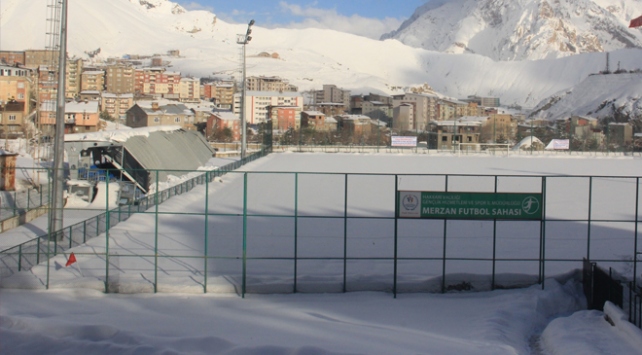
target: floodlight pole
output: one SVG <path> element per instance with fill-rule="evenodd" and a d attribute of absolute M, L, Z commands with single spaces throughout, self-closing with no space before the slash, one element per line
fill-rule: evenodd
<path fill-rule="evenodd" d="M 242 45 L 242 55 L 243 59 L 242 70 L 242 83 L 241 100 L 240 115 L 242 130 L 241 135 L 242 139 L 241 146 L 241 158 L 242 160 L 246 158 L 247 150 L 247 131 L 246 98 L 246 93 L 247 87 L 246 80 L 246 45 L 251 41 L 252 37 L 250 36 L 251 32 L 251 27 L 254 25 L 255 21 L 251 20 L 248 25 L 246 33 L 238 35 L 237 40 L 237 44 Z"/>
<path fill-rule="evenodd" d="M 65 80 L 66 60 L 67 38 L 67 14 L 68 0 L 61 0 L 62 7 L 61 16 L 60 39 L 58 75 L 57 102 L 54 144 L 53 169 L 52 207 L 50 211 L 50 233 L 54 233 L 62 229 L 63 225 L 63 200 L 64 178 L 64 135 L 65 101 Z"/>

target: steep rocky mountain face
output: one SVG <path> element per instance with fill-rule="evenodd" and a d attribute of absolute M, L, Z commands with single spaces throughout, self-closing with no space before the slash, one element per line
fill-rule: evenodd
<path fill-rule="evenodd" d="M 412 17 L 403 23 L 399 29 L 382 37 L 382 39 L 395 39 L 412 46 L 447 53 L 476 53 L 498 61 L 550 59 L 564 57 L 576 54 L 611 51 L 624 48 L 642 48 L 642 30 L 627 28 L 631 19 L 642 15 L 642 1 L 638 0 L 432 0 L 416 10 Z"/>

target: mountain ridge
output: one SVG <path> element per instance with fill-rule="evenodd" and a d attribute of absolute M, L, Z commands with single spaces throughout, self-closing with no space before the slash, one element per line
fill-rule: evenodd
<path fill-rule="evenodd" d="M 413 15 L 396 30 L 383 36 L 382 39 L 396 39 L 411 46 L 448 53 L 476 53 L 497 60 L 527 60 L 550 59 L 585 53 L 610 51 L 625 48 L 642 48 L 642 31 L 628 28 L 629 20 L 642 14 L 642 2 L 638 0 L 576 0 L 558 1 L 536 0 L 433 0 L 418 8 Z"/>
<path fill-rule="evenodd" d="M 303 90 L 321 89 L 322 84 L 334 84 L 357 93 L 400 94 L 405 89 L 428 84 L 436 91 L 453 98 L 463 98 L 472 95 L 501 97 L 502 103 L 533 107 L 551 95 L 580 83 L 590 75 L 605 70 L 607 57 L 602 53 L 587 53 L 555 59 L 501 62 L 476 54 L 447 54 L 411 47 L 392 39 L 379 41 L 331 30 L 315 29 L 265 29 L 258 24 L 253 27 L 252 40 L 246 47 L 248 75 L 281 76 Z M 180 57 L 168 57 L 173 69 L 189 76 L 206 77 L 223 73 L 240 78 L 240 47 L 236 42 L 236 35 L 246 32 L 247 24 L 228 24 L 209 11 L 189 11 L 168 0 L 69 0 L 69 54 L 86 58 L 85 52 L 101 48 L 96 60 L 132 54 L 152 55 L 174 49 L 180 50 Z M 24 50 L 44 47 L 45 40 L 46 6 L 41 0 L 5 0 L 0 3 L 0 25 L 13 31 L 1 31 L 0 49 Z M 610 52 L 612 63 L 619 63 L 624 70 L 642 69 L 642 49 L 622 49 Z M 260 52 L 279 53 L 279 59 L 258 57 Z"/>

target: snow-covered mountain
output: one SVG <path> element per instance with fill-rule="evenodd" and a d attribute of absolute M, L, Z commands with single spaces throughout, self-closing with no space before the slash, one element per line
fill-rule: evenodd
<path fill-rule="evenodd" d="M 633 119 L 642 120 L 642 73 L 622 73 L 618 74 L 609 74 L 591 75 L 577 85 L 559 92 L 545 99 L 536 106 L 532 113 L 533 117 L 552 119 L 558 119 L 567 118 L 574 115 L 586 116 L 623 122 Z"/>
<path fill-rule="evenodd" d="M 419 8 L 398 30 L 383 36 L 393 38 L 411 46 L 448 53 L 475 53 L 497 60 L 531 60 L 562 57 L 583 53 L 611 51 L 624 48 L 642 47 L 642 31 L 627 28 L 631 19 L 642 15 L 642 1 L 638 0 L 432 0 Z"/>
<path fill-rule="evenodd" d="M 428 84 L 436 91 L 455 98 L 464 98 L 469 95 L 498 96 L 504 104 L 519 104 L 531 108 L 552 94 L 576 85 L 593 73 L 598 73 L 606 68 L 606 56 L 602 53 L 589 53 L 557 59 L 499 62 L 484 56 L 467 54 L 448 54 L 407 46 L 396 40 L 379 41 L 331 30 L 311 29 L 264 29 L 258 23 L 253 27 L 252 40 L 247 46 L 248 75 L 275 75 L 287 79 L 301 90 L 320 89 L 323 84 L 334 84 L 357 93 L 377 92 L 390 94 L 401 93 L 404 88 Z M 236 42 L 236 35 L 246 32 L 247 24 L 227 24 L 208 11 L 189 11 L 168 0 L 69 0 L 69 54 L 87 58 L 85 52 L 101 49 L 99 56 L 103 58 L 128 54 L 145 54 L 164 53 L 172 49 L 180 50 L 181 58 L 166 58 L 181 74 L 204 77 L 219 73 L 231 73 L 239 77 L 240 59 L 240 47 Z M 46 0 L 2 0 L 0 4 L 0 50 L 22 50 L 32 48 L 44 48 L 46 44 Z M 623 49 L 610 53 L 611 63 L 619 63 L 622 69 L 633 70 L 642 68 L 642 49 Z M 278 59 L 257 56 L 260 52 L 279 53 Z"/>

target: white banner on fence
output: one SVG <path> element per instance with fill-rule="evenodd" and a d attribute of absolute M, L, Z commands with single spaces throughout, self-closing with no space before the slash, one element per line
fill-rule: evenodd
<path fill-rule="evenodd" d="M 392 136 L 391 139 L 391 146 L 394 147 L 416 147 L 417 145 L 417 137 L 415 136 Z"/>
<path fill-rule="evenodd" d="M 545 150 L 569 150 L 569 139 L 563 139 L 565 140 L 559 139 L 554 139 L 546 146 Z"/>

